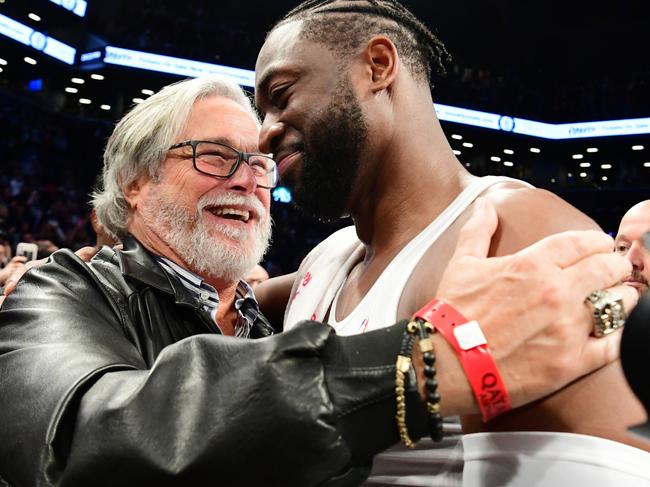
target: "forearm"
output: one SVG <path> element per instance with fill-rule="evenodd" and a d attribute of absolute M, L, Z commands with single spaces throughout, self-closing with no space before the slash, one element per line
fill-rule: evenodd
<path fill-rule="evenodd" d="M 272 278 L 259 284 L 254 291 L 259 304 L 260 308 L 266 317 L 276 326 L 282 324 L 284 317 L 284 312 L 288 302 L 296 273 L 293 273 Z"/>

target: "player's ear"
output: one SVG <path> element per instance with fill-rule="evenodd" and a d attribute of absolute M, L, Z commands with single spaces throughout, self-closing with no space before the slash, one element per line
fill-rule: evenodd
<path fill-rule="evenodd" d="M 371 38 L 366 45 L 362 55 L 367 67 L 366 71 L 369 75 L 371 86 L 371 91 L 376 93 L 387 89 L 392 85 L 398 73 L 400 62 L 396 46 L 387 36 L 382 35 L 378 35 Z"/>

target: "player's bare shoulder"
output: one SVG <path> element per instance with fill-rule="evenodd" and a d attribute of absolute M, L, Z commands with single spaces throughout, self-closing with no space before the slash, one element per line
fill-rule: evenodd
<path fill-rule="evenodd" d="M 482 195 L 487 198 L 494 204 L 499 216 L 499 226 L 492 240 L 491 255 L 504 255 L 513 253 L 549 235 L 569 230 L 575 230 L 600 229 L 598 225 L 589 217 L 552 192 L 542 189 L 524 186 L 515 182 L 507 182 L 493 186 Z"/>

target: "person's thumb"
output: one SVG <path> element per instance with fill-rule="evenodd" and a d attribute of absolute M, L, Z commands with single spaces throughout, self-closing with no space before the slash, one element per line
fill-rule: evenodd
<path fill-rule="evenodd" d="M 469 256 L 479 258 L 483 258 L 487 257 L 491 243 L 491 239 L 498 225 L 498 219 L 496 211 L 492 203 L 485 198 L 481 197 L 475 201 L 472 215 L 460 230 L 457 245 L 452 260 L 458 259 L 465 256 Z"/>

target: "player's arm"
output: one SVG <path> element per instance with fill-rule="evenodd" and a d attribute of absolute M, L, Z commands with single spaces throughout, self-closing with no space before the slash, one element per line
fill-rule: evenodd
<path fill-rule="evenodd" d="M 283 322 L 284 314 L 289 298 L 296 274 L 294 273 L 283 275 L 269 279 L 259 284 L 255 289 L 255 294 L 262 312 L 271 322 L 277 328 L 281 326 Z"/>

